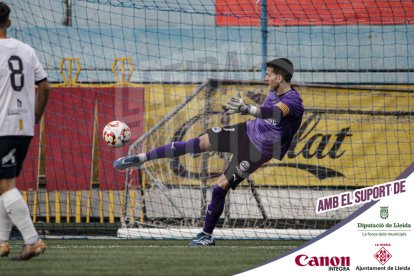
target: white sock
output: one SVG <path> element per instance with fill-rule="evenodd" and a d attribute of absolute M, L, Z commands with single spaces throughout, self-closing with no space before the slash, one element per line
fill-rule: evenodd
<path fill-rule="evenodd" d="M 23 237 L 24 241 L 26 245 L 34 244 L 38 239 L 39 237 L 31 219 L 29 209 L 23 198 L 21 194 L 16 187 L 2 194 L 3 204 L 11 220 L 21 233 Z"/>
<path fill-rule="evenodd" d="M 140 153 L 139 155 L 138 153 L 139 160 L 143 162 L 147 161 L 147 157 L 146 153 Z"/>
<path fill-rule="evenodd" d="M 10 235 L 12 227 L 12 222 L 3 204 L 3 200 L 1 195 L 0 197 L 0 242 L 5 242 L 9 240 Z"/>

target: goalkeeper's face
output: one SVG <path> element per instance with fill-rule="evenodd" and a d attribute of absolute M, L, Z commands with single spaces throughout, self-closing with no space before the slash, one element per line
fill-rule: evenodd
<path fill-rule="evenodd" d="M 272 67 L 267 67 L 265 80 L 268 84 L 270 92 L 271 91 L 277 91 L 280 86 L 280 84 L 283 80 L 283 76 L 280 74 L 276 73 Z"/>

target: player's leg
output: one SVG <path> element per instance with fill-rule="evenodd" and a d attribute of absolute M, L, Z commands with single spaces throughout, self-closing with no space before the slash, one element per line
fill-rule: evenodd
<path fill-rule="evenodd" d="M 210 146 L 209 138 L 207 134 L 203 134 L 202 136 L 198 137 L 185 141 L 179 141 L 166 144 L 158 147 L 146 153 L 141 153 L 137 155 L 133 155 L 122 157 L 114 161 L 113 165 L 116 169 L 121 170 L 126 169 L 130 167 L 138 167 L 143 165 L 147 161 L 162 158 L 171 158 L 180 156 L 189 153 L 198 153 L 203 152 L 209 150 Z"/>
<path fill-rule="evenodd" d="M 22 234 L 25 245 L 21 253 L 12 259 L 15 260 L 27 260 L 44 252 L 46 246 L 42 240 L 40 239 L 31 219 L 28 207 L 21 194 L 16 187 L 16 177 L 19 175 L 30 144 L 30 137 L 14 137 L 9 139 L 2 137 L 0 151 L 0 159 L 5 160 L 1 165 L 0 170 L 0 193 L 2 206 L 6 211 L 10 219 Z"/>
<path fill-rule="evenodd" d="M 3 205 L 3 201 L 1 195 L 0 196 L 0 257 L 7 257 L 10 251 L 9 243 L 8 243 L 12 227 L 12 222 L 6 210 Z"/>
<path fill-rule="evenodd" d="M 212 190 L 212 198 L 210 203 L 207 208 L 203 230 L 194 240 L 190 242 L 189 246 L 207 246 L 216 244 L 212 234 L 224 209 L 225 201 L 226 196 L 230 188 L 236 189 L 237 185 L 255 171 L 263 164 L 272 158 L 264 156 L 258 151 L 254 147 L 249 141 L 246 133 L 245 124 L 240 124 L 224 128 L 223 131 L 216 129 L 217 132 L 208 132 L 210 135 L 211 146 L 213 150 L 233 152 L 233 157 L 227 169 L 224 174 L 220 176 Z"/>
<path fill-rule="evenodd" d="M 0 164 L 0 256 L 4 257 L 8 255 L 10 251 L 10 248 L 8 243 L 12 227 L 12 221 L 4 205 L 2 195 L 2 191 L 5 191 L 9 189 L 8 181 L 3 179 L 12 178 L 16 174 L 14 166 L 11 166 L 11 162 L 13 157 L 10 153 L 10 139 L 6 137 L 0 137 L 0 160 L 3 160 Z"/>
<path fill-rule="evenodd" d="M 250 162 L 245 160 L 234 162 L 234 156 L 233 159 L 229 166 L 228 170 L 224 174 L 220 176 L 216 184 L 213 188 L 211 201 L 206 211 L 205 220 L 202 232 L 197 235 L 195 239 L 190 242 L 189 246 L 205 246 L 216 245 L 212 234 L 224 209 L 226 195 L 231 187 L 234 191 L 238 185 L 240 183 L 263 164 L 267 162 L 271 158 L 264 157 L 255 162 Z M 248 168 L 244 167 L 248 162 L 251 166 L 245 172 L 239 168 Z"/>
<path fill-rule="evenodd" d="M 203 231 L 198 234 L 195 239 L 190 242 L 189 246 L 205 246 L 214 245 L 215 243 L 212 233 L 224 209 L 225 202 L 225 198 L 230 187 L 229 181 L 224 173 L 218 179 L 212 190 L 212 196 L 211 201 L 206 210 L 205 221 Z M 209 146 L 211 150 L 221 152 L 232 152 L 233 154 L 232 161 L 228 168 L 234 167 L 234 163 L 237 158 L 237 153 L 239 141 L 240 140 L 239 133 L 245 131 L 245 124 L 236 124 L 238 125 L 227 126 L 222 128 L 216 127 L 207 130 L 207 134 L 209 137 Z"/>
<path fill-rule="evenodd" d="M 214 229 L 224 209 L 226 195 L 230 187 L 229 183 L 226 178 L 224 174 L 220 176 L 212 190 L 212 197 L 210 203 L 207 208 L 205 218 L 203 230 L 190 242 L 189 246 L 206 246 L 215 245 L 215 241 L 212 235 Z"/>

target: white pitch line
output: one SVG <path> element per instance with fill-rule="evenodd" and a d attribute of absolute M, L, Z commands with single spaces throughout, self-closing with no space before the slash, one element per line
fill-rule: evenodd
<path fill-rule="evenodd" d="M 61 249 L 100 249 L 123 248 L 157 248 L 161 249 L 176 248 L 189 248 L 188 246 L 184 246 L 179 245 L 169 246 L 147 245 L 48 245 L 48 248 Z M 292 249 L 297 246 L 216 246 L 208 247 L 211 248 L 217 248 L 222 249 L 226 248 L 235 249 L 261 249 L 259 250 L 266 249 L 272 250 L 281 249 Z"/>

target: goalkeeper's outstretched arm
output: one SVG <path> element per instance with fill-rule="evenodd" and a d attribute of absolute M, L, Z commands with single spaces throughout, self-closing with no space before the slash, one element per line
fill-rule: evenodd
<path fill-rule="evenodd" d="M 243 115 L 250 115 L 256 118 L 268 119 L 272 119 L 278 122 L 285 116 L 289 114 L 289 110 L 288 106 L 281 102 L 277 103 L 275 106 L 269 107 L 263 107 L 265 106 L 260 107 L 252 105 L 246 104 L 243 101 L 241 97 L 237 96 L 235 97 L 231 97 L 228 101 L 225 107 L 227 115 L 238 113 L 240 113 Z"/>

